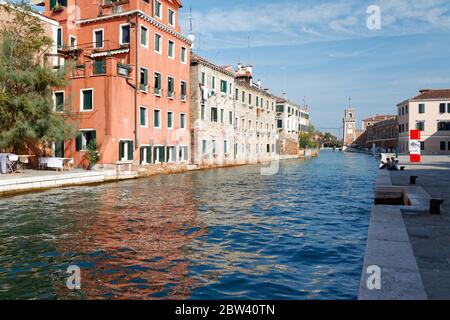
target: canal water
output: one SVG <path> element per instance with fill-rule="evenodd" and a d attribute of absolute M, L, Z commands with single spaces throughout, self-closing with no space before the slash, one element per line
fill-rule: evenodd
<path fill-rule="evenodd" d="M 371 156 L 323 151 L 318 158 L 307 161 L 295 160 L 282 162 L 279 174 L 272 176 L 262 176 L 258 165 L 157 177 L 88 187 L 73 187 L 0 199 L 0 299 L 306 299 L 353 299 L 357 298 L 377 165 Z M 67 269 L 71 265 L 79 266 L 81 271 L 81 291 L 71 291 L 66 287 Z"/>

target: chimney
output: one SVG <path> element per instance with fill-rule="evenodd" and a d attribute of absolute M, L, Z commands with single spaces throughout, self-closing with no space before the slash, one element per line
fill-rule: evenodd
<path fill-rule="evenodd" d="M 249 85 L 251 85 L 253 77 L 252 70 L 252 66 L 249 65 L 244 67 L 239 63 L 237 67 L 236 75 L 240 82 L 241 81 L 246 83 Z"/>
<path fill-rule="evenodd" d="M 418 91 L 422 94 L 423 94 L 423 93 L 431 91 L 431 89 L 422 89 Z"/>
<path fill-rule="evenodd" d="M 261 89 L 261 80 L 258 80 L 257 83 L 259 89 Z"/>

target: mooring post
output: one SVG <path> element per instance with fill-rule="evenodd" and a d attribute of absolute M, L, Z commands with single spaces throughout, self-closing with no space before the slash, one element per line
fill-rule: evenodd
<path fill-rule="evenodd" d="M 411 185 L 415 185 L 416 183 L 416 179 L 417 181 L 418 176 L 410 176 L 410 183 Z"/>

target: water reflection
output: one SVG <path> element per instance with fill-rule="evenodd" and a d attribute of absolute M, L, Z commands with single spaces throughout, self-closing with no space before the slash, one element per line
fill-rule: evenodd
<path fill-rule="evenodd" d="M 311 162 L 292 161 L 283 163 L 280 174 L 272 177 L 260 176 L 258 166 L 197 172 L 109 184 L 94 187 L 68 188 L 0 200 L 0 298 L 89 299 L 185 299 L 212 298 L 289 299 L 352 298 L 356 296 L 367 228 L 376 164 L 367 156 L 326 153 Z M 73 263 L 82 268 L 82 291 L 71 292 L 65 287 L 66 268 Z"/>

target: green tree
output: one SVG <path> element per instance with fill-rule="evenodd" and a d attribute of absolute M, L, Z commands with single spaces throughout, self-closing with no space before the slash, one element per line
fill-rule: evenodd
<path fill-rule="evenodd" d="M 13 7 L 5 5 L 5 9 L 12 18 L 0 25 L 0 148 L 12 148 L 14 152 L 18 153 L 30 146 L 40 144 L 47 146 L 52 142 L 69 140 L 74 134 L 73 126 L 67 122 L 68 112 L 55 113 L 52 92 L 52 88 L 63 87 L 66 83 L 64 71 L 56 71 L 50 66 L 46 66 L 45 61 L 52 45 L 52 39 L 47 37 L 39 19 L 33 14 L 30 6 L 23 1 Z"/>
<path fill-rule="evenodd" d="M 317 148 L 318 144 L 314 139 L 315 133 L 316 135 L 315 129 L 313 125 L 310 125 L 307 132 L 303 132 L 299 134 L 299 144 L 300 148 L 304 149 L 309 148 Z"/>

